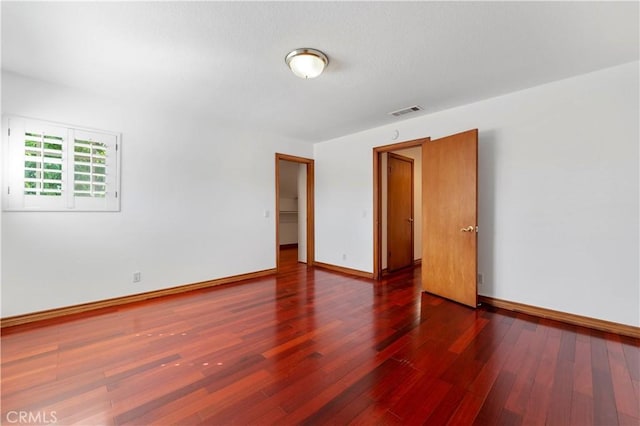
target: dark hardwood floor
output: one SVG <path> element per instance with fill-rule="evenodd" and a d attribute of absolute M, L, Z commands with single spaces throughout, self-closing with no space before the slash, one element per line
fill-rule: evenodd
<path fill-rule="evenodd" d="M 393 275 L 378 283 L 296 264 L 292 249 L 284 253 L 280 275 L 28 325 L 2 330 L 2 424 L 71 424 L 92 425 L 201 424 L 205 425 L 320 424 L 539 425 L 638 425 L 640 393 L 640 343 L 636 340 L 492 308 L 472 309 L 420 292 L 420 269 Z"/>

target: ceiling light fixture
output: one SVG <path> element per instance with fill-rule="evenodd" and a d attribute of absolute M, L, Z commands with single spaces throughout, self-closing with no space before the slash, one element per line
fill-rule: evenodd
<path fill-rule="evenodd" d="M 320 75 L 329 62 L 328 57 L 322 52 L 318 50 L 310 48 L 300 48 L 292 51 L 285 57 L 285 61 L 295 75 L 304 79 L 314 78 Z"/>

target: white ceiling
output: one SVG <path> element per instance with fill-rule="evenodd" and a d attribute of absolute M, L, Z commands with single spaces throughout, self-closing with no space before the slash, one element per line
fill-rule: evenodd
<path fill-rule="evenodd" d="M 421 115 L 552 81 L 632 61 L 639 59 L 639 2 L 161 2 L 2 2 L 2 69 L 21 74 L 118 98 L 131 99 L 183 110 L 242 127 L 316 142 L 400 120 L 386 114 L 390 111 L 417 104 L 425 108 Z M 287 68 L 283 59 L 292 48 L 311 47 L 324 51 L 331 60 L 325 73 L 315 80 L 298 79 Z"/>

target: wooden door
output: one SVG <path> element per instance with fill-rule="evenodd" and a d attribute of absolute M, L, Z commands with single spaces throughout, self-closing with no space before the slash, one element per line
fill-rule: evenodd
<path fill-rule="evenodd" d="M 423 227 L 422 284 L 423 290 L 473 307 L 477 307 L 477 128 L 466 132 L 423 143 L 422 181 L 423 199 Z"/>
<path fill-rule="evenodd" d="M 387 271 L 393 271 L 413 264 L 413 196 L 413 160 L 390 152 L 388 156 L 387 205 Z"/>

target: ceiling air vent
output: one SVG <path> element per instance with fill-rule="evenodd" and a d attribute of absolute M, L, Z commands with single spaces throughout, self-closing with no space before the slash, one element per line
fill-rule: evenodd
<path fill-rule="evenodd" d="M 422 106 L 415 105 L 414 106 L 408 107 L 398 110 L 390 112 L 387 114 L 397 117 L 407 114 L 423 110 Z"/>

